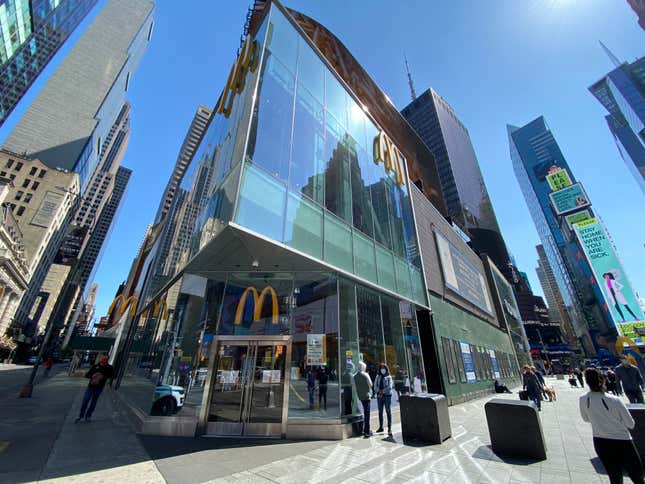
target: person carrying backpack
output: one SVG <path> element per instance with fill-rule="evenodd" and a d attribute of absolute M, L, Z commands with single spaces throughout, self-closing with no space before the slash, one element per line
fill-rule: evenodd
<path fill-rule="evenodd" d="M 114 377 L 114 368 L 108 362 L 108 357 L 103 357 L 98 364 L 93 365 L 85 375 L 89 380 L 83 399 L 79 415 L 75 422 L 79 422 L 83 418 L 89 422 L 92 414 L 96 406 L 99 397 L 104 388 L 106 383 Z"/>

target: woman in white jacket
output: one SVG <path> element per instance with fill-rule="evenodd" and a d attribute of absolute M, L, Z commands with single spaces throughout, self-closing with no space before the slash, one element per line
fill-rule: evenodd
<path fill-rule="evenodd" d="M 627 471 L 628 475 L 634 483 L 643 483 L 643 471 L 641 462 L 632 440 L 629 430 L 634 428 L 635 422 L 627 409 L 621 400 L 605 394 L 604 377 L 598 369 L 590 368 L 585 371 L 585 378 L 590 391 L 579 398 L 580 411 L 583 421 L 591 423 L 592 427 L 594 448 L 599 458 L 607 471 L 611 484 L 619 484 L 623 482 L 623 469 Z"/>

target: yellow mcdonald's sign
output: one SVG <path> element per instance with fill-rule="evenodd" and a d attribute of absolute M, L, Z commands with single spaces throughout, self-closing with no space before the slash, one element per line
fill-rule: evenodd
<path fill-rule="evenodd" d="M 116 309 L 115 319 L 116 319 L 126 312 L 127 308 L 130 307 L 130 315 L 135 317 L 137 306 L 137 299 L 135 296 L 131 296 L 126 300 L 123 295 L 118 295 L 113 301 L 110 306 L 108 310 L 108 314 L 111 315 Z"/>
<path fill-rule="evenodd" d="M 632 351 L 638 355 L 641 354 L 639 349 L 632 339 L 626 336 L 619 336 L 616 341 L 616 349 L 619 356 L 623 355 L 624 351 L 624 346 L 627 345 Z M 631 364 L 638 366 L 635 359 L 632 354 L 627 354 L 627 358 Z"/>
<path fill-rule="evenodd" d="M 158 300 L 153 303 L 152 310 L 152 317 L 156 317 L 161 316 L 163 320 L 168 318 L 168 313 L 167 304 L 165 300 Z M 142 313 L 142 317 L 148 317 L 150 311 L 150 307 Z"/>
<path fill-rule="evenodd" d="M 373 144 L 373 156 L 375 163 L 383 163 L 386 170 L 393 173 L 395 180 L 398 185 L 402 185 L 405 183 L 404 178 L 403 165 L 402 156 L 394 144 L 382 130 L 374 139 Z"/>
<path fill-rule="evenodd" d="M 254 72 L 257 68 L 259 60 L 259 49 L 257 41 L 253 40 L 249 36 L 245 41 L 238 56 L 229 73 L 227 82 L 216 107 L 216 112 L 228 118 L 230 116 L 234 99 L 236 95 L 241 93 L 244 88 L 247 72 Z"/>
<path fill-rule="evenodd" d="M 253 295 L 254 313 L 254 321 L 259 321 L 261 318 L 261 314 L 265 298 L 270 293 L 272 300 L 272 324 L 277 324 L 279 317 L 278 297 L 274 289 L 270 286 L 266 286 L 259 295 L 256 288 L 250 285 L 243 293 L 237 306 L 234 322 L 235 326 L 241 324 L 246 301 L 249 293 Z"/>

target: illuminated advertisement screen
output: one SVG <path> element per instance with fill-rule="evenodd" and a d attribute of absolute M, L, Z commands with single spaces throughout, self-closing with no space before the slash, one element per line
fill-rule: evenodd
<path fill-rule="evenodd" d="M 596 218 L 592 218 L 574 225 L 574 229 L 604 298 L 605 304 L 605 309 L 610 315 L 620 335 L 629 337 L 636 343 L 643 343 L 643 339 L 639 334 L 638 328 L 645 333 L 645 318 L 621 264 L 604 227 Z"/>
<path fill-rule="evenodd" d="M 490 314 L 492 314 L 492 308 L 484 275 L 475 265 L 452 244 L 444 237 L 435 231 L 438 251 L 445 283 L 447 287 L 471 303 Z"/>
<path fill-rule="evenodd" d="M 589 219 L 593 217 L 592 216 L 589 210 L 585 210 L 578 212 L 565 216 L 565 219 L 569 228 L 569 229 L 573 230 L 573 225 Z"/>
<path fill-rule="evenodd" d="M 585 192 L 581 184 L 577 183 L 563 189 L 549 194 L 553 208 L 554 208 L 557 215 L 563 215 L 587 207 L 591 205 Z"/>
<path fill-rule="evenodd" d="M 545 177 L 552 191 L 558 191 L 572 185 L 572 182 L 567 171 L 564 169 L 559 169 L 549 174 Z"/>

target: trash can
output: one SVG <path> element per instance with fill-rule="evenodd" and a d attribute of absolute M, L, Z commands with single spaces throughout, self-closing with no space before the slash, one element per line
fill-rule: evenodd
<path fill-rule="evenodd" d="M 451 431 L 447 400 L 445 396 L 440 394 L 420 393 L 403 395 L 399 397 L 403 440 L 436 444 L 440 444 L 451 436 Z"/>
<path fill-rule="evenodd" d="M 645 459 L 645 404 L 628 404 L 627 408 L 635 422 L 635 427 L 630 431 L 633 441 L 642 461 Z"/>
<path fill-rule="evenodd" d="M 485 411 L 493 453 L 502 456 L 542 460 L 546 459 L 546 446 L 541 426 L 541 422 L 536 405 L 532 402 L 506 399 L 492 399 L 485 404 Z"/>

